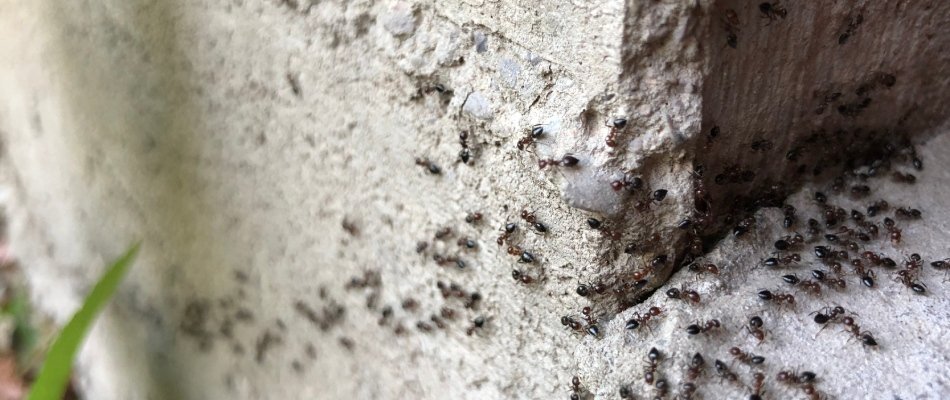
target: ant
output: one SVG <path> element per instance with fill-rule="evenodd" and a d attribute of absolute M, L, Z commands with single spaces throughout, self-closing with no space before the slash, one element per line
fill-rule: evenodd
<path fill-rule="evenodd" d="M 696 380 L 704 371 L 705 363 L 704 359 L 701 354 L 697 352 L 691 357 L 688 368 L 687 373 L 687 379 L 691 381 Z"/>
<path fill-rule="evenodd" d="M 838 92 L 827 92 L 823 95 L 816 93 L 816 97 L 821 96 L 822 98 L 815 112 L 818 116 L 819 115 L 823 114 L 828 105 L 835 102 L 839 98 L 841 97 L 842 93 Z"/>
<path fill-rule="evenodd" d="M 855 258 L 852 262 L 853 269 L 855 273 L 859 276 L 862 283 L 869 288 L 874 286 L 874 279 L 876 275 L 873 270 L 869 269 L 865 269 L 860 260 Z"/>
<path fill-rule="evenodd" d="M 566 316 L 561 316 L 561 324 L 567 327 L 576 332 L 581 332 L 585 329 L 582 324 L 572 317 Z"/>
<path fill-rule="evenodd" d="M 503 228 L 502 234 L 496 239 L 496 243 L 500 246 L 504 245 L 504 244 L 510 240 L 510 236 L 517 230 L 517 223 L 507 223 Z"/>
<path fill-rule="evenodd" d="M 648 312 L 642 315 L 639 313 L 634 313 L 634 317 L 628 320 L 625 325 L 625 329 L 630 330 L 634 330 L 638 329 L 641 325 L 645 326 L 652 319 L 650 318 L 656 317 L 662 313 L 662 310 L 658 307 L 653 306 L 649 308 Z"/>
<path fill-rule="evenodd" d="M 862 345 L 867 346 L 878 346 L 876 341 L 870 332 L 861 330 L 860 326 L 856 323 L 852 317 L 842 317 L 841 323 L 846 326 L 845 331 L 851 334 L 852 336 L 861 340 Z"/>
<path fill-rule="evenodd" d="M 658 379 L 655 384 L 657 392 L 656 398 L 664 398 L 668 391 L 669 387 L 669 383 L 664 379 Z"/>
<path fill-rule="evenodd" d="M 755 217 L 749 216 L 739 221 L 737 225 L 733 229 L 733 236 L 738 237 L 742 236 L 750 230 L 755 224 Z"/>
<path fill-rule="evenodd" d="M 698 322 L 687 326 L 686 331 L 689 335 L 696 335 L 700 333 L 707 334 L 712 331 L 720 328 L 721 325 L 719 319 L 712 319 L 707 321 L 701 327 Z"/>
<path fill-rule="evenodd" d="M 430 174 L 436 175 L 441 174 L 442 170 L 439 166 L 427 159 L 419 158 L 415 158 L 415 164 L 421 166 L 425 167 Z"/>
<path fill-rule="evenodd" d="M 784 251 L 789 249 L 793 247 L 797 247 L 803 243 L 805 243 L 805 239 L 801 234 L 795 233 L 797 234 L 786 236 L 778 240 L 776 240 L 774 245 L 776 250 L 780 251 Z"/>
<path fill-rule="evenodd" d="M 688 289 L 684 286 L 679 289 L 675 288 L 671 288 L 665 292 L 668 298 L 685 300 L 689 302 L 695 303 L 699 303 L 701 298 L 699 294 L 695 291 L 691 289 Z"/>
<path fill-rule="evenodd" d="M 571 154 L 565 154 L 560 160 L 554 159 L 539 159 L 538 164 L 540 169 L 544 169 L 548 166 L 573 167 L 579 163 L 579 159 Z"/>
<path fill-rule="evenodd" d="M 617 145 L 616 138 L 618 133 L 622 131 L 626 127 L 627 123 L 627 118 L 616 118 L 611 121 L 604 124 L 611 129 L 610 130 L 606 139 L 606 145 L 609 147 L 616 147 Z"/>
<path fill-rule="evenodd" d="M 523 249 L 518 246 L 509 246 L 507 250 L 509 255 L 518 256 L 519 258 L 518 263 L 533 263 L 535 260 L 535 256 L 531 253 Z"/>
<path fill-rule="evenodd" d="M 756 365 L 761 364 L 765 361 L 764 357 L 753 354 L 751 352 L 747 353 L 737 347 L 733 347 L 728 351 L 735 359 L 743 363 L 748 364 L 754 364 Z"/>
<path fill-rule="evenodd" d="M 693 395 L 697 389 L 696 384 L 692 382 L 685 382 L 681 384 L 681 398 L 685 400 L 691 400 Z"/>
<path fill-rule="evenodd" d="M 765 375 L 760 372 L 754 372 L 753 377 L 752 394 L 750 395 L 749 400 L 761 400 L 762 398 Z"/>
<path fill-rule="evenodd" d="M 471 224 L 475 224 L 483 220 L 483 214 L 480 212 L 471 212 L 467 214 L 465 218 L 465 222 Z"/>
<path fill-rule="evenodd" d="M 827 277 L 826 271 L 818 270 L 812 270 L 811 274 L 816 281 L 826 284 L 827 286 L 835 288 L 841 290 L 846 288 L 846 283 L 842 278 L 837 278 Z"/>
<path fill-rule="evenodd" d="M 478 245 L 476 241 L 467 237 L 458 238 L 457 245 L 461 247 L 463 246 L 468 249 L 475 249 Z"/>
<path fill-rule="evenodd" d="M 607 286 L 600 282 L 590 284 L 581 284 L 576 288 L 576 293 L 582 297 L 588 297 L 592 292 L 598 294 L 604 294 L 607 290 Z"/>
<path fill-rule="evenodd" d="M 772 149 L 773 145 L 770 140 L 763 139 L 759 139 L 753 141 L 750 146 L 753 152 L 758 151 L 767 151 Z"/>
<path fill-rule="evenodd" d="M 512 269 L 512 278 L 516 281 L 521 283 L 525 285 L 531 285 L 535 280 L 533 277 L 517 269 Z"/>
<path fill-rule="evenodd" d="M 826 307 L 821 310 L 813 312 L 808 315 L 815 314 L 815 316 L 813 319 L 816 324 L 824 325 L 829 322 L 837 322 L 837 318 L 842 315 L 846 312 L 844 308 L 840 306 L 836 306 L 832 308 Z"/>
<path fill-rule="evenodd" d="M 579 377 L 573 376 L 571 380 L 571 390 L 572 392 L 570 396 L 570 400 L 581 400 L 582 396 L 589 395 L 589 391 L 582 387 Z"/>
<path fill-rule="evenodd" d="M 818 282 L 806 279 L 802 281 L 797 285 L 800 287 L 806 292 L 813 294 L 811 295 L 820 296 L 821 294 L 821 287 Z"/>
<path fill-rule="evenodd" d="M 912 208 L 906 208 L 902 207 L 895 210 L 895 216 L 900 218 L 907 219 L 919 219 L 922 217 L 922 213 L 920 210 Z"/>
<path fill-rule="evenodd" d="M 714 275 L 719 275 L 719 268 L 715 264 L 709 263 L 703 264 L 695 263 L 691 263 L 688 267 L 689 270 L 695 273 L 699 274 L 706 273 L 710 273 Z"/>
<path fill-rule="evenodd" d="M 903 183 L 912 184 L 916 182 L 916 178 L 913 174 L 907 173 L 903 173 L 895 171 L 892 175 L 894 181 L 896 182 Z"/>
<path fill-rule="evenodd" d="M 590 306 L 586 306 L 581 310 L 588 327 L 587 332 L 593 336 L 599 336 L 599 328 L 593 315 L 593 310 Z"/>
<path fill-rule="evenodd" d="M 734 383 L 739 384 L 738 378 L 736 374 L 732 372 L 726 364 L 720 360 L 716 359 L 714 364 L 716 369 L 717 374 L 721 379 L 728 380 Z"/>
<path fill-rule="evenodd" d="M 602 236 L 609 238 L 613 240 L 620 240 L 621 236 L 621 232 L 611 227 L 610 225 L 602 223 L 601 221 L 595 218 L 590 218 L 587 220 L 588 226 L 592 229 L 601 231 Z"/>
<path fill-rule="evenodd" d="M 627 399 L 632 397 L 632 394 L 629 387 L 625 385 L 622 385 L 619 390 L 619 397 L 622 399 Z"/>
<path fill-rule="evenodd" d="M 523 209 L 520 215 L 522 219 L 529 223 L 537 232 L 542 233 L 546 233 L 548 230 L 547 226 L 537 220 L 535 216 L 534 212 L 529 212 Z"/>
<path fill-rule="evenodd" d="M 470 160 L 473 155 L 473 153 L 468 143 L 468 135 L 469 135 L 467 131 L 461 131 L 459 134 L 459 141 L 462 148 L 459 153 L 459 160 L 464 164 L 468 164 Z"/>
<path fill-rule="evenodd" d="M 770 267 L 781 265 L 789 265 L 795 263 L 801 262 L 801 257 L 799 253 L 794 253 L 789 255 L 778 257 L 770 257 L 763 261 L 763 265 Z"/>
<path fill-rule="evenodd" d="M 644 379 L 647 384 L 654 384 L 654 375 L 656 371 L 659 362 L 662 356 L 660 352 L 654 347 L 652 347 L 647 354 L 646 363 L 644 367 Z"/>
<path fill-rule="evenodd" d="M 901 236 L 902 230 L 896 227 L 895 221 L 889 218 L 890 217 L 885 217 L 883 221 L 885 226 L 888 231 L 890 241 L 894 244 L 899 244 L 901 240 Z"/>
<path fill-rule="evenodd" d="M 913 290 L 915 293 L 922 294 L 926 292 L 926 285 L 920 282 L 916 278 L 917 274 L 913 270 L 908 269 L 904 270 L 900 270 L 895 273 L 897 276 L 894 280 L 900 282 L 905 286 Z"/>
<path fill-rule="evenodd" d="M 799 373 L 791 371 L 783 370 L 776 375 L 776 380 L 788 386 L 797 386 L 811 399 L 819 399 L 820 395 L 813 385 L 813 383 L 817 376 L 814 372 L 806 371 Z"/>
<path fill-rule="evenodd" d="M 754 316 L 750 318 L 748 325 L 745 328 L 747 332 L 757 339 L 760 342 L 764 340 L 765 336 L 765 332 L 762 328 L 764 324 L 762 319 L 758 316 Z"/>
<path fill-rule="evenodd" d="M 798 385 L 812 383 L 818 377 L 815 373 L 810 371 L 806 371 L 799 373 L 794 371 L 782 370 L 777 374 L 776 378 L 778 381 L 787 385 Z"/>
<path fill-rule="evenodd" d="M 845 44 L 851 35 L 853 35 L 858 26 L 860 26 L 863 22 L 863 14 L 858 14 L 855 16 L 849 16 L 847 20 L 847 26 L 843 33 L 839 36 L 838 41 L 839 45 Z"/>
<path fill-rule="evenodd" d="M 866 208 L 866 212 L 867 216 L 872 217 L 876 216 L 879 212 L 883 211 L 887 211 L 889 208 L 889 203 L 884 200 L 880 200 L 871 204 Z"/>
<path fill-rule="evenodd" d="M 774 294 L 768 290 L 760 290 L 757 294 L 758 297 L 763 300 L 785 305 L 794 306 L 795 302 L 794 296 L 790 294 L 780 293 Z"/>
<path fill-rule="evenodd" d="M 544 126 L 540 124 L 537 124 L 531 127 L 530 133 L 519 140 L 516 147 L 520 150 L 525 150 L 529 146 L 534 143 L 536 139 L 540 138 L 545 132 Z"/>
<path fill-rule="evenodd" d="M 635 176 L 631 176 L 630 172 L 625 173 L 622 179 L 612 181 L 611 186 L 614 191 L 618 191 L 624 188 L 632 192 L 642 188 L 644 183 L 642 178 Z"/>

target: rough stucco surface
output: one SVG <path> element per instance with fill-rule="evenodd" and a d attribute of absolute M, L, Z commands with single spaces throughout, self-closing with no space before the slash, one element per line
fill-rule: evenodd
<path fill-rule="evenodd" d="M 26 2 L 0 5 L 2 63 L 3 202 L 11 216 L 12 251 L 27 265 L 36 304 L 64 322 L 105 264 L 138 238 L 145 242 L 138 262 L 81 355 L 78 380 L 90 398 L 568 398 L 572 374 L 600 398 L 615 398 L 620 385 L 629 383 L 640 398 L 656 392 L 642 385 L 643 358 L 653 345 L 670 357 L 658 369 L 679 391 L 688 355 L 700 350 L 710 364 L 736 344 L 766 357 L 767 391 L 773 397 L 803 396 L 773 381 L 780 369 L 809 369 L 819 374 L 818 390 L 833 397 L 946 398 L 948 299 L 946 278 L 926 265 L 927 296 L 916 296 L 881 269 L 877 289 L 864 288 L 852 273 L 845 291 L 826 290 L 820 299 L 799 292 L 794 310 L 780 310 L 757 301 L 756 290 L 784 286 L 776 272 L 756 268 L 782 233 L 778 209 L 760 210 L 755 230 L 742 239 L 726 238 L 706 255 L 722 269 L 719 278 L 698 278 L 684 270 L 642 304 L 627 309 L 605 299 L 582 299 L 574 288 L 645 264 L 659 253 L 679 258 L 685 238 L 674 226 L 694 209 L 694 160 L 707 166 L 706 181 L 737 161 L 759 173 L 751 189 L 789 178 L 789 193 L 802 181 L 776 162 L 814 130 L 824 129 L 841 139 L 907 134 L 930 143 L 917 148 L 926 165 L 914 186 L 878 179 L 873 197 L 924 210 L 924 220 L 905 223 L 903 245 L 874 242 L 897 261 L 917 250 L 931 260 L 946 257 L 949 218 L 941 212 L 947 186 L 948 136 L 935 136 L 947 115 L 947 7 L 942 3 L 864 2 L 849 10 L 789 3 L 787 18 L 768 22 L 753 4 L 721 2 L 311 2 Z M 832 304 L 844 305 L 881 343 L 878 349 L 866 349 L 835 326 L 816 333 L 808 313 Z M 873 89 L 874 101 L 858 117 L 833 114 L 866 78 L 880 72 L 896 74 L 898 84 Z M 667 188 L 669 197 L 646 212 L 630 211 L 643 194 L 621 195 L 609 187 L 627 171 L 643 177 L 649 189 Z M 571 333 L 558 320 L 594 305 L 602 337 Z M 534 253 L 537 262 L 523 265 L 494 242 L 506 220 L 522 225 L 510 241 Z M 709 399 L 748 394 L 748 389 L 721 383 L 709 365 L 698 392 Z M 665 309 L 650 331 L 625 332 L 624 321 L 654 304 Z M 704 303 L 696 308 L 664 298 L 663 290 L 684 284 L 699 290 Z M 722 320 L 725 332 L 688 339 L 684 326 L 710 317 Z M 770 333 L 759 346 L 741 328 L 751 314 L 761 314 Z M 616 149 L 605 146 L 606 122 L 621 115 L 630 120 Z M 468 308 L 465 299 L 441 295 L 437 282 L 452 283 L 483 298 Z M 579 167 L 538 169 L 537 160 L 568 154 L 579 155 Z M 642 242 L 655 232 L 665 239 L 644 253 L 621 255 L 625 242 Z M 827 89 L 849 93 L 815 118 L 816 96 Z M 610 240 L 584 222 L 595 215 L 623 233 L 623 241 Z M 841 22 L 860 12 L 864 21 L 844 45 L 837 44 Z M 533 124 L 543 124 L 546 133 L 524 152 L 515 148 Z M 742 156 L 757 137 L 774 141 L 772 153 Z M 531 209 L 550 232 L 535 234 L 518 215 Z M 474 155 L 469 165 L 458 162 L 462 130 Z M 812 185 L 789 200 L 806 214 Z M 510 277 L 514 267 L 539 281 L 521 286 Z M 464 259 L 466 269 L 434 262 L 439 255 Z M 648 286 L 660 285 L 673 262 L 658 270 Z M 721 138 L 709 149 L 706 133 L 721 125 Z M 437 163 L 442 174 L 429 174 L 416 158 Z M 728 10 L 736 11 L 742 26 L 724 25 Z M 728 29 L 740 33 L 736 50 L 726 44 Z M 465 335 L 477 316 L 488 318 L 484 327 Z M 745 191 L 704 182 L 718 194 Z M 476 251 L 455 243 L 465 236 L 477 241 Z M 474 210 L 485 215 L 476 225 L 463 221 Z M 457 315 L 442 317 L 443 330 L 431 319 L 446 309 Z M 748 386 L 748 368 L 732 366 Z M 791 43 L 814 43 L 804 51 Z M 446 226 L 452 234 L 434 238 Z"/>

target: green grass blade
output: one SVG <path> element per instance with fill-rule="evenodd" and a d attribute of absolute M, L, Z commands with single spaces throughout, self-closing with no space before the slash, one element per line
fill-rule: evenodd
<path fill-rule="evenodd" d="M 82 306 L 66 325 L 52 344 L 38 376 L 30 391 L 28 400 L 61 400 L 69 379 L 73 360 L 84 338 L 99 312 L 110 300 L 135 257 L 139 248 L 139 244 L 135 244 L 120 258 L 111 265 L 86 298 Z"/>

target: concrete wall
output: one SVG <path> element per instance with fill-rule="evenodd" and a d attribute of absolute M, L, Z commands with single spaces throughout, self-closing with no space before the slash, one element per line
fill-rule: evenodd
<path fill-rule="evenodd" d="M 776 5 L 771 19 L 746 2 L 333 1 L 208 2 L 13 2 L 0 6 L 2 66 L 3 203 L 11 216 L 12 249 L 27 267 L 35 302 L 64 322 L 105 264 L 138 238 L 145 242 L 138 262 L 83 352 L 76 376 L 89 398 L 568 398 L 570 377 L 578 374 L 593 394 L 614 398 L 621 383 L 642 382 L 642 359 L 651 345 L 680 358 L 664 367 L 671 382 L 683 382 L 683 363 L 694 350 L 725 359 L 732 336 L 691 343 L 680 330 L 689 319 L 721 318 L 737 336 L 754 303 L 736 294 L 765 284 L 746 273 L 774 239 L 767 221 L 750 243 L 714 242 L 755 208 L 746 207 L 780 180 L 784 195 L 807 183 L 792 164 L 778 161 L 800 146 L 809 171 L 821 164 L 829 177 L 842 169 L 828 158 L 850 150 L 858 156 L 896 132 L 918 141 L 930 138 L 947 117 L 947 25 L 950 9 L 941 2 L 864 2 L 848 7 L 815 3 Z M 830 351 L 812 344 L 812 330 L 783 329 L 821 306 L 817 300 L 784 317 L 765 315 L 778 342 L 758 348 L 769 357 L 769 393 L 796 393 L 771 379 L 780 368 L 817 368 L 824 393 L 849 399 L 855 381 L 836 378 L 864 363 L 875 392 L 908 383 L 894 395 L 935 399 L 949 390 L 933 369 L 940 358 L 904 358 L 914 347 L 888 345 L 871 354 L 836 331 Z M 685 257 L 706 255 L 725 271 L 717 281 L 694 281 L 682 271 L 671 285 L 696 285 L 711 303 L 702 313 L 678 302 L 663 300 L 665 315 L 649 335 L 624 333 L 624 321 L 660 301 L 664 288 L 637 306 Z M 948 308 L 936 277 L 929 297 L 913 297 L 894 285 L 912 316 Z M 892 334 L 940 348 L 948 317 Z M 572 333 L 558 322 L 590 305 L 601 337 Z M 748 390 L 719 383 L 710 365 L 701 394 L 731 396 Z M 715 177 L 734 166 L 757 173 L 745 184 L 716 185 Z M 585 299 L 574 293 L 578 284 L 600 282 L 623 291 Z M 932 147 L 921 181 L 939 182 L 942 147 Z M 696 189 L 702 185 L 714 201 L 709 221 L 698 219 Z M 643 178 L 645 187 L 631 193 L 610 188 L 625 173 Z M 901 192 L 900 199 L 943 198 L 936 184 Z M 560 159 L 569 152 L 578 158 L 578 166 L 538 168 L 538 159 Z M 640 286 L 622 287 L 660 255 L 667 256 Z M 937 238 L 947 225 L 928 220 L 919 237 Z M 608 147 L 609 122 L 620 116 L 629 120 Z M 519 216 L 531 210 L 548 231 L 540 235 Z M 520 224 L 504 246 L 494 244 L 507 221 Z M 522 151 L 516 145 L 541 123 L 545 133 Z M 810 147 L 800 144 L 819 128 L 832 137 Z M 518 263 L 508 246 L 532 253 L 535 263 Z M 859 314 L 894 314 L 894 306 L 876 305 Z M 859 88 L 890 73 L 895 84 Z M 816 114 L 828 91 L 844 93 Z M 535 280 L 526 286 L 512 279 L 513 269 Z M 918 248 L 944 250 L 938 243 L 918 239 Z M 656 189 L 669 190 L 664 201 L 648 201 Z M 417 159 L 438 165 L 439 175 L 416 163 Z M 683 218 L 692 218 L 697 227 L 676 229 Z M 604 222 L 600 231 L 588 228 L 591 216 Z M 475 250 L 457 244 L 464 237 L 476 241 Z M 480 222 L 464 222 L 472 211 L 484 215 Z M 713 143 L 707 139 L 713 125 L 722 132 Z M 688 245 L 703 241 L 702 251 L 691 255 Z M 480 316 L 487 322 L 466 334 Z M 911 249 L 892 248 L 895 259 Z"/>

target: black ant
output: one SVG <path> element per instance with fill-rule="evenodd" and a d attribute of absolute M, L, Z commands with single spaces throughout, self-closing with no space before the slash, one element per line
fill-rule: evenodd
<path fill-rule="evenodd" d="M 695 291 L 691 289 L 686 288 L 684 286 L 679 289 L 675 288 L 671 288 L 665 292 L 668 298 L 685 300 L 692 303 L 699 303 L 701 299 L 700 295 Z"/>
<path fill-rule="evenodd" d="M 461 131 L 459 135 L 459 141 L 462 148 L 459 153 L 459 160 L 464 164 L 468 164 L 471 159 L 473 153 L 468 143 L 468 135 L 469 135 L 467 131 Z"/>
<path fill-rule="evenodd" d="M 462 237 L 458 239 L 457 244 L 458 246 L 467 248 L 468 249 L 474 249 L 478 246 L 476 241 L 467 237 Z"/>
<path fill-rule="evenodd" d="M 812 270 L 811 274 L 816 281 L 823 283 L 828 286 L 837 289 L 841 290 L 846 288 L 846 283 L 843 279 L 834 277 L 828 277 L 826 272 L 821 270 Z"/>
<path fill-rule="evenodd" d="M 811 383 L 816 380 L 817 376 L 814 372 L 809 371 L 805 371 L 801 373 L 786 370 L 782 370 L 777 374 L 776 379 L 780 382 L 787 384 L 793 384 L 797 385 Z"/>
<path fill-rule="evenodd" d="M 819 115 L 823 114 L 829 104 L 834 103 L 837 99 L 841 97 L 842 93 L 838 92 L 830 92 L 830 91 L 823 94 L 819 93 L 816 93 L 816 97 L 819 96 L 822 98 L 815 112 L 818 116 Z"/>
<path fill-rule="evenodd" d="M 529 223 L 537 232 L 542 233 L 546 233 L 548 230 L 547 226 L 537 220 L 535 216 L 534 212 L 528 212 L 527 210 L 523 210 L 520 215 L 522 219 Z"/>
<path fill-rule="evenodd" d="M 912 184 L 916 182 L 916 178 L 913 174 L 907 173 L 903 173 L 895 171 L 892 175 L 893 179 L 895 182 Z"/>
<path fill-rule="evenodd" d="M 507 253 L 510 255 L 519 257 L 518 262 L 521 263 L 533 263 L 535 260 L 535 256 L 531 253 L 525 250 L 518 246 L 509 246 L 507 249 Z"/>
<path fill-rule="evenodd" d="M 619 132 L 620 132 L 626 127 L 627 123 L 627 118 L 616 118 L 606 124 L 606 126 L 610 128 L 610 130 L 606 139 L 606 145 L 609 147 L 616 147 L 617 145 L 616 138 Z"/>
<path fill-rule="evenodd" d="M 657 391 L 656 398 L 664 398 L 669 390 L 669 383 L 664 379 L 658 379 L 654 385 Z"/>
<path fill-rule="evenodd" d="M 734 383 L 739 384 L 738 377 L 735 373 L 733 373 L 725 363 L 717 359 L 714 364 L 716 369 L 717 374 L 721 379 L 730 381 Z"/>
<path fill-rule="evenodd" d="M 759 4 L 759 11 L 763 14 L 763 18 L 768 18 L 770 23 L 775 20 L 779 18 L 783 19 L 787 16 L 787 11 L 780 5 L 778 1 L 772 2 L 774 3 L 764 2 Z"/>
<path fill-rule="evenodd" d="M 737 347 L 733 347 L 728 351 L 735 359 L 743 363 L 748 364 L 754 364 L 756 365 L 761 364 L 765 361 L 764 357 L 753 354 L 751 352 L 747 353 Z"/>
<path fill-rule="evenodd" d="M 572 167 L 576 166 L 579 162 L 578 158 L 570 154 L 565 154 L 560 160 L 554 159 L 542 159 L 538 160 L 539 169 L 543 169 L 549 166 Z"/>
<path fill-rule="evenodd" d="M 504 245 L 504 244 L 510 240 L 510 236 L 517 230 L 517 223 L 507 223 L 503 228 L 502 234 L 496 239 L 496 243 L 500 246 Z"/>
<path fill-rule="evenodd" d="M 918 281 L 916 278 L 918 274 L 913 271 L 914 270 L 906 269 L 895 272 L 897 276 L 894 280 L 901 283 L 915 292 L 915 293 L 922 294 L 926 292 L 926 285 Z"/>
<path fill-rule="evenodd" d="M 922 213 L 920 210 L 912 208 L 906 208 L 902 207 L 896 209 L 894 213 L 896 217 L 906 219 L 919 219 L 922 217 Z"/>
<path fill-rule="evenodd" d="M 630 330 L 636 330 L 641 326 L 645 326 L 652 318 L 656 317 L 662 313 L 662 311 L 659 307 L 650 307 L 647 313 L 641 315 L 640 313 L 634 313 L 634 317 L 628 320 L 625 325 L 625 329 Z"/>
<path fill-rule="evenodd" d="M 719 271 L 718 267 L 714 264 L 710 263 L 703 264 L 695 263 L 691 263 L 688 267 L 689 270 L 695 273 L 699 274 L 706 273 L 710 273 L 714 275 L 719 275 Z"/>
<path fill-rule="evenodd" d="M 570 396 L 570 400 L 581 400 L 582 396 L 589 396 L 590 392 L 585 388 L 582 387 L 579 377 L 573 375 L 571 382 L 571 390 L 572 392 Z"/>
<path fill-rule="evenodd" d="M 804 243 L 804 237 L 799 234 L 792 235 L 786 236 L 778 240 L 774 244 L 775 248 L 780 251 L 784 251 L 788 250 L 793 247 L 797 247 Z"/>
<path fill-rule="evenodd" d="M 772 149 L 773 145 L 771 141 L 763 139 L 760 139 L 752 141 L 751 146 L 752 151 L 767 151 Z"/>
<path fill-rule="evenodd" d="M 576 332 L 582 332 L 584 329 L 583 325 L 580 322 L 573 318 L 568 316 L 561 316 L 561 324 L 567 327 Z"/>
<path fill-rule="evenodd" d="M 471 224 L 475 224 L 483 220 L 483 214 L 480 212 L 471 212 L 467 214 L 465 218 L 465 222 Z"/>
<path fill-rule="evenodd" d="M 813 383 L 817 376 L 816 374 L 810 371 L 805 371 L 799 374 L 799 373 L 791 371 L 783 370 L 776 375 L 776 380 L 788 386 L 797 387 L 801 388 L 803 392 L 808 396 L 810 400 L 816 400 L 821 398 L 819 392 L 814 388 Z"/>
<path fill-rule="evenodd" d="M 841 323 L 846 326 L 845 331 L 851 334 L 854 338 L 858 338 L 864 346 L 878 346 L 876 341 L 870 332 L 861 330 L 860 326 L 856 323 L 852 317 L 844 317 L 841 319 Z"/>
<path fill-rule="evenodd" d="M 793 253 L 785 256 L 777 257 L 770 257 L 763 261 L 763 265 L 770 267 L 781 265 L 788 265 L 800 262 L 802 257 L 797 253 Z"/>
<path fill-rule="evenodd" d="M 760 372 L 754 372 L 753 377 L 752 394 L 750 395 L 749 400 L 761 400 L 762 398 L 765 375 Z"/>
<path fill-rule="evenodd" d="M 624 188 L 632 192 L 638 190 L 643 187 L 644 182 L 641 177 L 635 176 L 631 176 L 630 172 L 625 173 L 622 179 L 612 181 L 611 186 L 614 191 L 618 191 Z"/>
<path fill-rule="evenodd" d="M 850 36 L 853 35 L 858 26 L 863 22 L 863 14 L 858 14 L 855 16 L 849 16 L 846 28 L 843 33 L 839 36 L 838 41 L 839 45 L 845 44 Z"/>
<path fill-rule="evenodd" d="M 876 274 L 873 270 L 865 268 L 859 259 L 853 259 L 852 262 L 852 266 L 855 274 L 859 276 L 862 283 L 863 284 L 868 287 L 873 287 L 875 283 L 874 278 L 876 278 Z"/>
<path fill-rule="evenodd" d="M 780 293 L 774 294 L 768 290 L 760 290 L 757 294 L 758 297 L 763 300 L 777 303 L 778 304 L 793 306 L 795 305 L 795 300 L 794 296 L 790 294 Z"/>
<path fill-rule="evenodd" d="M 705 324 L 701 325 L 698 322 L 687 326 L 686 331 L 689 335 L 696 335 L 700 333 L 707 334 L 712 331 L 720 328 L 721 325 L 719 320 L 715 319 L 712 319 L 705 322 Z"/>
<path fill-rule="evenodd" d="M 525 150 L 529 146 L 534 143 L 536 139 L 540 138 L 545 132 L 544 126 L 540 124 L 532 126 L 529 134 L 520 139 L 517 144 L 517 148 L 520 150 Z"/>
<path fill-rule="evenodd" d="M 705 366 L 705 361 L 701 354 L 697 352 L 691 357 L 688 368 L 687 373 L 687 379 L 691 381 L 697 380 L 698 376 L 702 374 Z"/>
<path fill-rule="evenodd" d="M 644 369 L 644 379 L 647 384 L 654 384 L 654 375 L 658 364 L 662 356 L 660 352 L 654 347 L 649 350 L 647 355 L 646 362 Z"/>
<path fill-rule="evenodd" d="M 748 325 L 745 328 L 747 332 L 757 339 L 760 342 L 764 340 L 765 336 L 765 332 L 763 328 L 764 323 L 760 316 L 754 316 L 750 318 Z"/>
<path fill-rule="evenodd" d="M 515 268 L 512 272 L 512 278 L 516 281 L 521 283 L 525 285 L 531 285 L 535 280 L 533 277 Z"/>
<path fill-rule="evenodd" d="M 844 308 L 840 306 L 836 306 L 832 308 L 826 307 L 821 310 L 813 312 L 808 315 L 815 314 L 815 317 L 813 318 L 814 322 L 820 325 L 824 325 L 829 322 L 837 322 L 837 318 L 842 315 L 846 312 Z"/>
<path fill-rule="evenodd" d="M 576 293 L 582 297 L 586 297 L 593 293 L 600 294 L 605 293 L 608 289 L 606 285 L 600 282 L 590 284 L 581 284 L 576 288 Z"/>
<path fill-rule="evenodd" d="M 421 166 L 425 167 L 430 174 L 436 175 L 441 174 L 442 170 L 439 166 L 427 159 L 419 158 L 415 158 L 415 164 Z"/>
<path fill-rule="evenodd" d="M 894 244 L 900 244 L 901 238 L 902 230 L 896 227 L 895 221 L 889 218 L 890 217 L 885 217 L 883 221 L 884 225 L 888 231 L 890 241 Z"/>
<path fill-rule="evenodd" d="M 629 387 L 625 385 L 622 385 L 619 389 L 618 394 L 621 399 L 627 399 L 632 397 L 633 395 Z"/>

